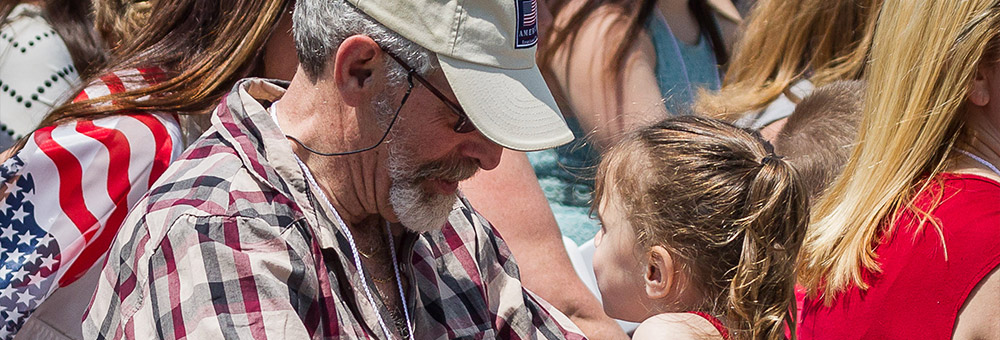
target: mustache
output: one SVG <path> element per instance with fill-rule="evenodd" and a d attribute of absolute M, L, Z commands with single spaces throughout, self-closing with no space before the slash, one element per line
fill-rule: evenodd
<path fill-rule="evenodd" d="M 417 183 L 429 179 L 437 179 L 452 182 L 458 182 L 466 180 L 476 174 L 480 168 L 478 163 L 474 160 L 463 158 L 452 158 L 428 163 L 422 166 L 415 172 L 414 177 Z"/>

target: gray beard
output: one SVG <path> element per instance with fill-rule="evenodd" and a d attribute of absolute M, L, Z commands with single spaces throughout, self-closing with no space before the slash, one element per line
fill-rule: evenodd
<path fill-rule="evenodd" d="M 390 203 L 401 224 L 409 230 L 419 233 L 438 230 L 442 228 L 446 222 L 451 211 L 457 200 L 457 196 L 450 194 L 439 194 L 427 191 L 421 185 L 412 181 L 416 168 L 412 163 L 408 164 L 404 157 L 394 155 L 390 150 L 389 163 L 389 175 L 392 182 L 389 194 Z"/>
<path fill-rule="evenodd" d="M 417 182 L 419 165 L 408 156 L 410 151 L 403 148 L 407 143 L 406 133 L 395 129 L 391 133 L 392 139 L 388 146 L 388 173 L 391 183 L 389 191 L 389 203 L 400 222 L 405 228 L 418 233 L 440 230 L 447 221 L 451 211 L 457 200 L 457 196 L 450 194 L 439 194 L 427 191 Z M 382 126 L 386 128 L 394 113 L 394 107 L 390 102 L 393 97 L 386 93 L 375 100 L 373 107 Z M 400 124 L 405 118 L 401 116 L 397 120 L 396 125 Z"/>

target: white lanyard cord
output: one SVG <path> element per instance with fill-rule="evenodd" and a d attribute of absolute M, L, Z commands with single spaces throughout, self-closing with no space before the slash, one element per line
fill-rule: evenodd
<path fill-rule="evenodd" d="M 955 148 L 956 151 L 965 155 L 987 167 L 992 170 L 995 174 L 1000 175 L 1000 170 L 995 166 L 989 162 L 967 151 L 961 149 Z"/>
<path fill-rule="evenodd" d="M 413 340 L 413 326 L 412 326 L 407 302 L 402 284 L 397 258 L 393 237 L 388 222 L 385 225 L 385 226 L 393 262 L 393 267 L 397 285 L 400 296 L 408 333 L 409 338 Z"/>
<path fill-rule="evenodd" d="M 317 192 L 323 203 L 333 214 L 339 226 L 346 235 L 352 252 L 352 256 L 362 282 L 363 289 L 370 305 L 377 314 L 377 320 L 380 327 L 385 335 L 387 340 L 393 338 L 385 323 L 377 305 L 374 300 L 373 295 L 369 287 L 365 272 L 361 262 L 359 252 L 355 243 L 353 235 L 327 197 L 315 180 L 310 170 L 301 160 L 298 156 L 293 153 L 294 158 L 302 170 L 311 187 Z M 409 338 L 413 340 L 413 329 L 409 316 L 408 307 L 400 279 L 400 275 L 392 235 L 388 223 L 385 224 L 392 253 L 393 266 L 395 273 L 396 281 L 400 294 L 409 334 Z M 276 101 L 267 109 L 276 125 L 278 124 L 276 113 Z"/>

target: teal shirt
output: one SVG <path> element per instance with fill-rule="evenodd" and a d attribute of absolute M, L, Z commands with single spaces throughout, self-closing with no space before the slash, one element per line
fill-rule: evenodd
<path fill-rule="evenodd" d="M 587 139 L 578 137 L 585 136 L 576 119 L 567 117 L 567 124 L 577 138 L 565 145 L 552 149 L 526 153 L 534 169 L 541 188 L 547 199 L 563 235 L 580 244 L 592 238 L 599 229 L 595 215 L 593 220 L 589 214 L 591 197 L 594 187 L 594 175 L 600 158 Z"/>
<path fill-rule="evenodd" d="M 528 153 L 528 157 L 534 168 L 540 185 L 548 200 L 563 235 L 579 244 L 590 240 L 600 228 L 595 216 L 591 219 L 590 210 L 591 195 L 594 188 L 594 177 L 599 160 L 599 155 L 586 139 L 581 137 L 587 136 L 576 119 L 569 117 L 567 123 L 578 139 L 554 149 Z M 656 53 L 656 78 L 668 112 L 676 114 L 687 114 L 699 87 L 718 89 L 721 83 L 715 57 L 708 39 L 702 34 L 697 45 L 688 45 L 676 39 L 661 16 L 653 15 L 647 25 Z"/>
<path fill-rule="evenodd" d="M 656 54 L 656 78 L 668 112 L 675 114 L 689 114 L 691 105 L 696 97 L 699 88 L 705 88 L 711 90 L 717 90 L 722 86 L 714 52 L 708 39 L 704 34 L 700 35 L 698 42 L 694 45 L 689 45 L 676 39 L 665 20 L 660 15 L 653 15 L 651 19 L 647 24 L 647 28 L 651 36 Z"/>

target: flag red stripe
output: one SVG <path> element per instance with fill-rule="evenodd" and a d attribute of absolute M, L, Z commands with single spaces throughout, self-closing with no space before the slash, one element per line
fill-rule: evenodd
<path fill-rule="evenodd" d="M 56 127 L 50 126 L 36 131 L 33 138 L 39 149 L 49 157 L 57 169 L 59 180 L 58 186 L 60 207 L 64 213 L 82 233 L 92 226 L 97 224 L 98 220 L 86 208 L 81 187 L 82 179 L 82 168 L 75 156 L 52 139 L 51 132 Z"/>
<path fill-rule="evenodd" d="M 161 79 L 165 77 L 165 74 L 163 70 L 157 67 L 151 67 L 147 68 L 139 68 L 138 71 L 149 86 L 155 85 L 159 83 Z"/>
<path fill-rule="evenodd" d="M 152 134 L 155 142 L 155 153 L 152 165 L 146 190 L 159 178 L 169 165 L 171 160 L 173 147 L 173 142 L 165 126 L 156 118 L 151 115 L 145 114 L 140 115 L 135 115 L 131 116 L 144 124 Z"/>
<path fill-rule="evenodd" d="M 99 78 L 105 83 L 109 90 L 112 94 L 125 92 L 125 88 L 120 78 L 116 74 L 112 73 L 109 73 Z"/>
<path fill-rule="evenodd" d="M 94 125 L 92 121 L 85 120 L 77 122 L 76 131 L 101 143 L 107 150 L 109 154 L 109 163 L 107 167 L 107 195 L 116 206 L 103 226 L 95 225 L 82 233 L 87 243 L 77 260 L 73 262 L 59 281 L 60 286 L 65 286 L 71 283 L 87 272 L 109 248 L 129 209 L 128 195 L 131 190 L 128 170 L 130 165 L 130 156 L 131 152 L 128 138 L 120 130 L 104 128 Z"/>
<path fill-rule="evenodd" d="M 83 101 L 89 99 L 89 97 L 86 92 L 85 89 L 84 91 L 80 91 L 77 95 L 73 100 L 73 102 L 78 102 Z"/>
<path fill-rule="evenodd" d="M 148 186 L 151 186 L 165 170 L 171 161 L 172 141 L 165 127 L 156 118 L 146 114 L 142 114 L 131 116 L 147 126 L 154 137 L 156 143 L 155 154 L 149 178 Z M 101 79 L 105 82 L 112 93 L 124 92 L 125 88 L 120 78 L 116 75 L 112 73 L 104 76 Z M 155 68 L 149 69 L 140 69 L 139 71 L 145 78 L 148 74 L 152 77 L 159 76 L 161 71 Z"/>

